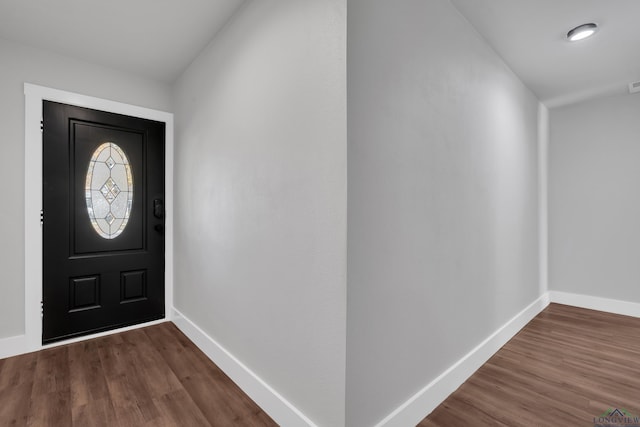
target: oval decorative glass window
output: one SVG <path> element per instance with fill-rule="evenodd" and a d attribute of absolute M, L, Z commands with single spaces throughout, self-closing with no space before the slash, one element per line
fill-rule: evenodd
<path fill-rule="evenodd" d="M 133 178 L 129 161 L 123 150 L 113 142 L 106 142 L 99 146 L 95 151 L 89 163 L 85 184 L 85 195 L 88 214 L 92 225 L 97 234 L 105 239 L 114 239 L 123 232 L 129 220 L 132 208 L 133 192 Z"/>

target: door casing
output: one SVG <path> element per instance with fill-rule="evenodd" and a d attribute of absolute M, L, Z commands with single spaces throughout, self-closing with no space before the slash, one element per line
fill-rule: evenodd
<path fill-rule="evenodd" d="M 173 114 L 165 112 L 31 84 L 25 83 L 24 87 L 25 99 L 25 334 L 27 351 L 35 351 L 40 349 L 82 340 L 171 320 L 173 315 L 173 247 L 174 243 L 173 200 L 173 167 L 174 161 Z M 43 346 L 41 342 L 42 336 L 42 318 L 41 314 L 43 262 L 42 231 L 40 216 L 42 205 L 42 136 L 41 128 L 42 102 L 45 100 L 57 102 L 141 118 L 164 122 L 166 126 L 165 131 L 165 313 L 165 319 L 101 333 L 81 337 Z"/>

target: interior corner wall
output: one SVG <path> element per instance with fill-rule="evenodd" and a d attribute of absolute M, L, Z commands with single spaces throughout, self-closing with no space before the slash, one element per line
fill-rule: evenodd
<path fill-rule="evenodd" d="M 546 294 L 549 289 L 549 269 L 548 265 L 549 257 L 549 241 L 548 208 L 549 190 L 548 177 L 550 125 L 549 120 L 549 109 L 543 104 L 539 102 L 538 109 L 538 199 L 539 249 L 538 253 L 539 269 L 539 294 Z"/>
<path fill-rule="evenodd" d="M 176 129 L 176 284 L 175 307 L 315 423 L 328 426 L 344 426 L 346 307 L 346 0 L 258 0 L 247 1 L 174 85 Z"/>
<path fill-rule="evenodd" d="M 400 406 L 540 296 L 538 250 L 538 100 L 447 0 L 348 0 L 348 232 L 347 377 L 347 426 L 360 427 L 374 425 Z"/>
<path fill-rule="evenodd" d="M 550 110 L 549 217 L 550 240 L 549 253 L 550 290 L 631 302 L 640 303 L 640 219 L 640 166 L 640 96 L 627 94 L 597 99 Z"/>
<path fill-rule="evenodd" d="M 24 137 L 25 121 L 24 82 L 30 83 L 155 109 L 169 111 L 171 106 L 170 86 L 103 67 L 0 39 L 0 127 L 0 142 L 3 162 L 0 168 L 0 182 L 4 183 L 2 193 L 3 207 L 0 211 L 0 264 L 2 272 L 0 283 L 0 338 L 24 335 L 24 306 L 25 286 L 24 237 L 25 141 Z"/>

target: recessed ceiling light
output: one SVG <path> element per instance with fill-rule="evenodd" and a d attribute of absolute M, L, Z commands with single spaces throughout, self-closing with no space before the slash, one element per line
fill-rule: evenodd
<path fill-rule="evenodd" d="M 597 24 L 593 23 L 588 23 L 576 27 L 571 30 L 567 33 L 567 39 L 570 41 L 575 41 L 582 40 L 591 36 L 596 32 L 598 28 Z"/>

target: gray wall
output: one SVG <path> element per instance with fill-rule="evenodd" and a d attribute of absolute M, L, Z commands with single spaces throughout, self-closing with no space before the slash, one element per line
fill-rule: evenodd
<path fill-rule="evenodd" d="M 537 100 L 447 0 L 349 0 L 348 5 L 348 296 L 347 347 L 347 426 L 372 426 L 443 372 L 539 296 L 538 277 L 538 219 Z"/>
<path fill-rule="evenodd" d="M 2 273 L 0 284 L 0 338 L 24 334 L 24 164 L 24 93 L 23 86 L 26 82 L 156 109 L 168 111 L 171 106 L 170 91 L 168 86 L 124 73 L 51 53 L 31 48 L 0 39 L 0 143 L 3 161 L 0 170 L 0 181 L 2 185 L 2 208 L 0 212 L 0 269 Z"/>
<path fill-rule="evenodd" d="M 561 291 L 640 303 L 640 201 L 640 95 L 622 95 L 550 110 L 549 216 L 550 238 L 549 258 L 550 290 Z"/>
<path fill-rule="evenodd" d="M 178 81 L 175 87 L 176 111 L 176 307 L 315 422 L 328 426 L 344 426 L 346 303 L 346 0 L 259 0 L 246 3 Z"/>

